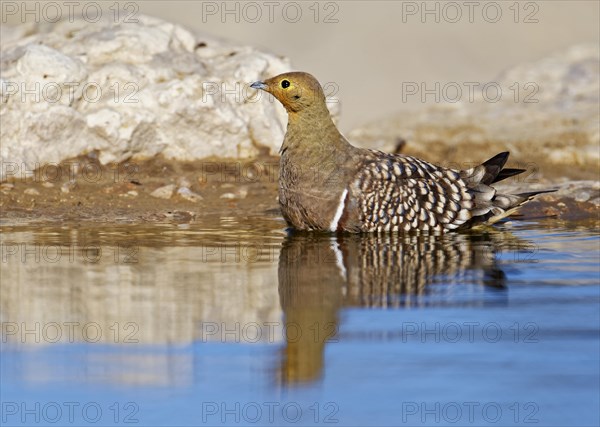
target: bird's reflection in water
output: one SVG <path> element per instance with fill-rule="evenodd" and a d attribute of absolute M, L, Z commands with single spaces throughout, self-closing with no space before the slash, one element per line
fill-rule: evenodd
<path fill-rule="evenodd" d="M 398 234 L 341 235 L 335 236 L 313 233 L 296 233 L 286 236 L 279 259 L 279 295 L 285 318 L 286 344 L 283 350 L 279 374 L 281 382 L 288 385 L 314 381 L 321 377 L 323 369 L 323 354 L 326 343 L 337 340 L 339 308 L 346 306 L 375 307 L 395 307 L 420 304 L 433 289 L 449 292 L 467 284 L 485 290 L 503 291 L 505 287 L 505 274 L 497 267 L 496 254 L 501 246 L 515 239 L 507 233 L 493 232 L 493 234 L 404 235 Z"/>

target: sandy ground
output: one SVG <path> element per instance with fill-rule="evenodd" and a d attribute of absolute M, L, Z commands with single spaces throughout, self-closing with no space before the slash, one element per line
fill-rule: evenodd
<path fill-rule="evenodd" d="M 118 165 L 103 166 L 93 159 L 81 157 L 56 166 L 48 166 L 38 170 L 25 180 L 20 179 L 1 184 L 0 203 L 1 217 L 8 222 L 32 221 L 36 222 L 75 221 L 118 222 L 191 221 L 198 215 L 209 215 L 213 214 L 242 216 L 240 212 L 249 215 L 277 215 L 277 158 L 266 158 L 243 161 L 220 159 L 209 159 L 193 162 L 176 162 L 159 158 L 147 161 L 123 163 Z M 177 194 L 167 199 L 151 196 L 152 191 L 170 184 L 189 187 L 199 198 L 193 202 Z"/>

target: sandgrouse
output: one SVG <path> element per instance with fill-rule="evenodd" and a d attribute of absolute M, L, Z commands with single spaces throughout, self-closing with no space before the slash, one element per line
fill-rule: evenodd
<path fill-rule="evenodd" d="M 284 217 L 288 224 L 299 230 L 366 232 L 423 230 L 444 231 L 470 227 L 480 224 L 491 224 L 509 215 L 539 192 L 516 194 L 499 194 L 492 184 L 525 171 L 503 168 L 509 156 L 508 152 L 500 153 L 479 166 L 465 170 L 454 170 L 434 165 L 414 157 L 359 148 L 351 145 L 335 126 L 325 102 L 325 95 L 319 82 L 312 75 L 302 72 L 290 72 L 251 84 L 252 88 L 267 91 L 283 104 L 288 114 L 287 132 L 280 150 L 279 202 Z"/>

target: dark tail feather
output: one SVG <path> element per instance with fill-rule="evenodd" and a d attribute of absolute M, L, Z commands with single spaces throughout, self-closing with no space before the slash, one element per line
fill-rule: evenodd
<path fill-rule="evenodd" d="M 526 172 L 526 169 L 519 169 L 505 168 L 504 170 L 503 168 L 492 182 L 493 183 L 495 183 L 501 181 L 510 177 L 518 175 L 524 172 Z"/>
<path fill-rule="evenodd" d="M 481 180 L 481 183 L 488 185 L 496 181 L 508 159 L 509 155 L 509 152 L 502 152 L 493 157 L 485 162 L 481 165 L 485 170 L 484 176 Z"/>
<path fill-rule="evenodd" d="M 519 174 L 526 171 L 522 169 L 503 169 L 509 157 L 509 152 L 502 152 L 478 166 L 468 170 L 461 172 L 461 177 L 466 181 L 469 188 L 469 192 L 473 198 L 473 206 L 471 210 L 472 219 L 469 221 L 471 226 L 478 224 L 492 224 L 516 212 L 519 207 L 537 195 L 557 191 L 555 190 L 546 190 L 529 192 L 517 194 L 498 194 L 495 188 L 490 185 L 502 180 Z"/>
<path fill-rule="evenodd" d="M 502 152 L 488 160 L 481 165 L 485 170 L 481 183 L 488 185 L 498 182 L 526 171 L 525 169 L 504 168 L 509 156 L 509 152 Z"/>

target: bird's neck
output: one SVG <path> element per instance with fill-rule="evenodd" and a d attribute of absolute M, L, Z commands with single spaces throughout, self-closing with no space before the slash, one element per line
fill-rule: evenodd
<path fill-rule="evenodd" d="M 287 132 L 281 150 L 280 173 L 280 181 L 283 177 L 285 191 L 296 191 L 304 197 L 311 196 L 311 204 L 316 200 L 325 201 L 330 199 L 335 201 L 335 206 L 328 206 L 327 209 L 334 209 L 339 201 L 339 197 L 354 172 L 354 159 L 356 148 L 349 144 L 337 129 L 330 116 L 328 111 L 314 112 L 304 110 L 300 113 L 290 113 Z"/>
<path fill-rule="evenodd" d="M 295 157 L 298 156 L 302 162 L 308 162 L 313 163 L 321 161 L 326 158 L 336 157 L 349 151 L 352 147 L 340 133 L 335 125 L 325 104 L 320 105 L 305 109 L 299 112 L 288 111 L 288 125 L 286 135 L 283 144 L 281 148 L 281 152 Z"/>

